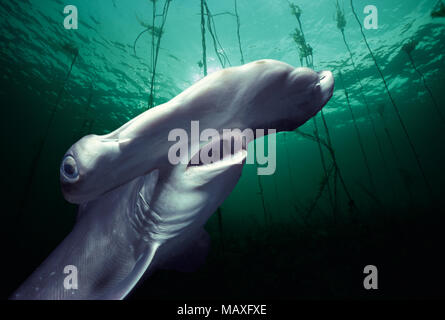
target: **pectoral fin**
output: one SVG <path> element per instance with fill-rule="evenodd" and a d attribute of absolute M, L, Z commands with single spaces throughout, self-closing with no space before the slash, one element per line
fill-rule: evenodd
<path fill-rule="evenodd" d="M 174 270 L 182 272 L 193 272 L 195 271 L 204 264 L 210 248 L 210 236 L 205 230 L 201 229 L 196 235 L 192 241 L 190 241 L 188 245 L 180 250 L 175 251 L 174 253 L 164 259 L 164 261 L 161 265 L 160 268 L 168 270 Z"/>

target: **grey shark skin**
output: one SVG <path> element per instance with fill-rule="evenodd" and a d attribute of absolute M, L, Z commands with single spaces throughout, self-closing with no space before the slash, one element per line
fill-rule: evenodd
<path fill-rule="evenodd" d="M 12 299 L 124 299 L 140 280 L 158 268 L 173 268 L 185 271 L 193 270 L 203 261 L 208 245 L 208 237 L 202 228 L 205 223 L 231 192 L 238 182 L 247 154 L 245 142 L 230 156 L 210 164 L 191 165 L 187 164 L 170 165 L 167 152 L 173 143 L 166 140 L 171 129 L 182 128 L 190 133 L 190 121 L 199 120 L 200 129 L 214 128 L 221 133 L 223 129 L 274 129 L 278 132 L 295 129 L 317 114 L 332 96 L 334 84 L 333 75 L 329 71 L 317 72 L 304 68 L 296 68 L 276 60 L 261 60 L 241 66 L 225 69 L 207 76 L 168 102 L 143 113 L 113 132 L 104 136 L 90 135 L 81 139 L 66 152 L 60 170 L 61 187 L 66 200 L 79 204 L 78 218 L 72 231 L 33 274 L 12 295 Z M 78 289 L 66 289 L 64 268 L 68 265 L 76 266 L 78 273 Z M 189 150 L 200 150 L 204 145 L 188 140 Z M 223 137 L 220 143 L 232 143 Z M 243 137 L 234 135 L 235 140 Z M 192 157 L 190 153 L 185 164 Z"/>

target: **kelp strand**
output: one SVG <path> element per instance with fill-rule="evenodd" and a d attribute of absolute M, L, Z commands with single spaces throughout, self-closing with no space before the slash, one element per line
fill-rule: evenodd
<path fill-rule="evenodd" d="M 416 163 L 424 181 L 425 186 L 431 199 L 433 199 L 433 191 L 422 165 L 420 161 L 420 158 L 414 145 L 412 141 L 406 126 L 401 116 L 400 112 L 390 91 L 385 78 L 377 61 L 373 52 L 370 47 L 366 37 L 363 30 L 363 27 L 358 16 L 357 15 L 353 4 L 353 0 L 350 0 L 351 8 L 355 18 L 359 26 L 361 34 L 368 50 L 377 69 L 379 74 L 382 79 L 384 86 L 392 105 L 400 124 L 414 156 Z"/>

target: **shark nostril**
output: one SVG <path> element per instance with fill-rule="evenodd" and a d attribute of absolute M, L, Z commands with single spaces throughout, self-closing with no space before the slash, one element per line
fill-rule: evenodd
<path fill-rule="evenodd" d="M 319 81 L 323 81 L 322 80 L 326 79 L 327 75 L 328 74 L 324 71 L 319 71 L 321 72 L 317 72 L 317 73 L 319 77 Z"/>

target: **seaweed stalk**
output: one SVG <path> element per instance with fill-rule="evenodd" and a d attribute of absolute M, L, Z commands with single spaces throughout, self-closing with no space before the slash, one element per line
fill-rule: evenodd
<path fill-rule="evenodd" d="M 330 205 L 331 205 L 333 210 L 335 211 L 335 209 L 333 197 L 331 187 L 329 181 L 330 174 L 329 173 L 327 167 L 325 158 L 319 138 L 320 138 L 316 117 L 313 117 L 314 133 L 315 137 L 317 137 L 317 144 L 319 152 L 325 179 L 327 186 L 327 190 L 329 198 Z"/>
<path fill-rule="evenodd" d="M 378 112 L 382 120 L 383 126 L 386 136 L 387 140 L 389 143 L 393 154 L 397 164 L 401 165 L 401 159 L 398 153 L 394 142 L 392 136 L 389 131 L 384 115 L 384 110 L 385 108 L 383 104 L 378 105 Z M 413 202 L 413 194 L 411 189 L 409 185 L 406 184 L 406 180 L 402 171 L 402 169 L 399 169 L 399 173 L 406 188 L 409 199 L 412 204 Z"/>
<path fill-rule="evenodd" d="M 286 161 L 288 172 L 289 181 L 290 185 L 292 191 L 295 192 L 296 189 L 293 182 L 292 172 L 291 165 L 289 150 L 288 145 L 288 137 L 287 133 L 284 133 L 285 140 L 284 149 L 285 147 L 286 157 Z"/>
<path fill-rule="evenodd" d="M 223 225 L 222 214 L 222 210 L 220 206 L 217 210 L 218 224 L 218 228 L 220 236 L 221 246 L 223 254 L 224 254 L 225 250 L 224 240 Z"/>
<path fill-rule="evenodd" d="M 361 33 L 367 48 L 377 69 L 379 74 L 382 79 L 385 89 L 388 95 L 394 110 L 396 114 L 405 136 L 408 142 L 415 159 L 416 163 L 424 181 L 426 188 L 431 199 L 433 199 L 433 191 L 422 165 L 416 149 L 412 141 L 406 126 L 401 116 L 400 112 L 390 91 L 385 78 L 377 61 L 373 52 L 370 47 L 366 37 L 363 30 L 363 27 L 358 16 L 357 15 L 353 4 L 353 0 L 350 0 L 351 8 L 356 20 L 359 25 L 360 31 Z"/>
<path fill-rule="evenodd" d="M 90 84 L 89 91 L 87 101 L 84 114 L 84 119 L 82 125 L 80 129 L 80 133 L 82 134 L 86 131 L 85 130 L 93 120 L 94 119 L 89 119 L 88 120 L 91 107 L 93 92 L 94 87 L 93 86 L 93 82 L 92 80 Z"/>
<path fill-rule="evenodd" d="M 383 104 L 380 104 L 378 107 L 378 113 L 380 116 L 382 120 L 383 125 L 386 136 L 387 139 L 390 144 L 394 157 L 397 163 L 401 164 L 401 161 L 396 148 L 395 144 L 389 131 L 389 129 L 386 123 L 385 117 L 384 114 L 384 110 L 385 108 Z"/>
<path fill-rule="evenodd" d="M 316 195 L 306 214 L 305 221 L 309 218 L 313 211 L 316 207 L 318 202 L 322 196 L 325 188 L 327 186 L 329 186 L 329 180 L 335 168 L 336 167 L 332 164 L 328 171 L 328 175 L 327 176 L 323 175 L 320 184 L 320 186 Z M 334 222 L 335 220 L 335 213 L 333 216 Z"/>
<path fill-rule="evenodd" d="M 428 93 L 439 117 L 441 121 L 445 124 L 445 119 L 434 96 L 433 95 L 432 91 L 428 85 L 426 81 L 425 77 L 422 72 L 418 69 L 415 63 L 411 54 L 411 53 L 415 48 L 417 44 L 417 41 L 413 40 L 409 41 L 403 45 L 402 49 L 407 55 L 413 68 L 417 73 L 422 81 L 425 89 Z"/>
<path fill-rule="evenodd" d="M 133 51 L 135 56 L 137 56 L 136 49 L 136 45 L 139 40 L 144 33 L 149 32 L 152 34 L 154 33 L 157 38 L 161 33 L 161 31 L 159 28 L 146 24 L 141 21 L 141 23 L 145 28 L 144 30 L 139 33 L 135 40 L 133 44 Z"/>
<path fill-rule="evenodd" d="M 237 38 L 241 59 L 241 64 L 245 64 L 244 54 L 242 49 L 240 31 L 241 26 L 240 17 L 238 11 L 238 7 L 237 0 L 234 0 L 234 9 L 235 13 L 229 12 L 227 11 L 214 14 L 210 12 L 208 5 L 206 0 L 202 0 L 201 3 L 201 27 L 202 35 L 205 35 L 205 17 L 207 17 L 207 21 L 208 29 L 213 41 L 215 53 L 220 62 L 221 66 L 224 68 L 227 64 L 231 65 L 230 61 L 223 48 L 220 42 L 216 32 L 216 25 L 214 21 L 214 17 L 224 15 L 228 15 L 232 16 L 236 18 L 237 28 Z M 197 63 L 201 66 L 202 62 Z M 205 42 L 205 39 L 202 40 Z"/>
<path fill-rule="evenodd" d="M 227 55 L 226 54 L 224 49 L 221 44 L 217 35 L 215 22 L 212 13 L 211 13 L 206 0 L 202 2 L 205 8 L 206 12 L 208 29 L 209 33 L 212 37 L 214 50 L 222 68 L 225 68 L 227 64 L 231 65 L 230 61 Z"/>
<path fill-rule="evenodd" d="M 150 93 L 148 101 L 148 110 L 154 106 L 155 85 L 156 75 L 156 71 L 159 55 L 160 45 L 164 30 L 165 25 L 167 18 L 169 7 L 172 0 L 165 0 L 163 10 L 161 15 L 156 15 L 156 0 L 152 0 L 152 25 L 147 24 L 141 21 L 140 22 L 145 29 L 139 33 L 135 40 L 133 44 L 134 55 L 136 56 L 136 45 L 138 41 L 143 34 L 147 32 L 151 32 L 151 64 L 152 70 L 150 82 Z M 160 27 L 156 27 L 156 18 L 161 16 L 161 23 Z"/>
<path fill-rule="evenodd" d="M 237 24 L 237 36 L 240 53 L 241 59 L 241 64 L 243 64 L 245 63 L 244 56 L 241 43 L 240 28 L 241 27 L 240 18 L 238 13 L 237 0 L 234 0 L 235 13 Z"/>
<path fill-rule="evenodd" d="M 375 193 L 370 190 L 363 184 L 361 182 L 357 182 L 357 184 L 367 196 L 381 208 L 382 212 L 385 212 L 386 210 L 382 203 L 381 203 L 379 199 L 375 194 Z"/>
<path fill-rule="evenodd" d="M 214 49 L 222 68 L 224 68 L 227 61 L 230 66 L 230 62 L 218 38 L 216 31 L 216 26 L 214 21 L 213 16 L 207 4 L 206 0 L 201 0 L 200 4 L 201 10 L 200 14 L 201 20 L 200 22 L 201 26 L 202 54 L 202 62 L 197 63 L 203 68 L 204 77 L 208 75 L 207 57 L 206 36 L 206 16 L 207 18 L 207 22 L 208 30 L 212 38 L 213 42 Z M 262 191 L 262 187 L 261 182 L 258 175 L 258 180 L 260 189 L 260 193 L 262 201 L 264 213 L 267 221 L 264 196 Z M 218 218 L 221 236 L 223 238 L 222 231 L 222 221 L 221 208 L 218 208 Z M 239 34 L 239 28 L 240 26 L 239 17 L 237 13 L 238 31 L 238 38 L 239 44 L 242 60 L 244 59 L 242 53 L 241 42 Z M 235 10 L 237 4 L 235 0 Z M 219 46 L 220 50 L 217 50 Z M 224 245 L 223 250 L 224 252 Z"/>
<path fill-rule="evenodd" d="M 279 203 L 280 205 L 279 196 L 277 180 L 277 176 L 275 173 L 273 176 L 274 189 L 275 197 L 275 204 L 276 202 L 278 209 L 277 207 L 278 211 L 280 208 Z"/>
<path fill-rule="evenodd" d="M 301 20 L 301 16 L 302 12 L 301 8 L 297 5 L 290 2 L 288 2 L 291 9 L 292 14 L 296 17 L 299 27 L 295 29 L 294 33 L 292 35 L 294 40 L 297 44 L 300 58 L 300 64 L 303 65 L 303 60 L 305 60 L 308 67 L 313 68 L 313 50 L 311 46 L 307 42 L 304 33 Z"/>
<path fill-rule="evenodd" d="M 152 58 L 151 65 L 152 71 L 151 75 L 150 88 L 150 92 L 148 102 L 148 109 L 152 108 L 154 104 L 154 96 L 155 92 L 154 85 L 156 74 L 157 59 L 158 57 L 156 53 L 155 42 L 155 36 L 154 32 L 152 32 L 151 37 L 151 60 Z M 152 23 L 153 29 L 156 25 L 156 0 L 152 0 Z M 158 36 L 159 41 L 159 43 L 162 36 L 162 28 L 161 31 Z M 166 0 L 165 4 L 167 4 L 169 0 Z"/>
<path fill-rule="evenodd" d="M 335 150 L 334 150 L 329 130 L 325 116 L 323 112 L 321 112 L 321 115 L 323 122 L 324 127 L 326 131 L 327 141 L 327 145 L 331 148 L 328 148 L 329 153 L 330 152 L 332 160 L 334 164 L 335 170 L 335 181 L 338 177 L 345 193 L 346 194 L 348 199 L 348 203 L 351 214 L 355 211 L 358 213 L 358 208 L 357 208 L 350 192 L 345 182 L 339 166 L 337 162 L 337 159 L 335 155 Z M 336 196 L 337 192 L 335 189 L 335 194 Z"/>
<path fill-rule="evenodd" d="M 63 95 L 64 90 L 71 76 L 72 71 L 75 64 L 78 58 L 79 54 L 79 50 L 75 47 L 68 44 L 64 44 L 63 49 L 67 52 L 73 54 L 73 57 L 68 71 L 57 94 L 56 101 L 51 111 L 49 119 L 45 128 L 44 134 L 40 140 L 37 150 L 37 152 L 32 161 L 29 173 L 28 178 L 25 184 L 25 189 L 23 195 L 22 200 L 19 206 L 18 213 L 18 220 L 20 221 L 28 199 L 31 189 L 34 178 L 41 155 L 44 147 L 48 138 L 50 129 L 51 128 L 60 103 Z"/>
<path fill-rule="evenodd" d="M 344 44 L 349 54 L 350 60 L 352 64 L 355 76 L 359 85 L 360 90 L 360 94 L 365 106 L 367 113 L 367 117 L 368 121 L 371 125 L 372 131 L 376 141 L 377 145 L 387 177 L 389 177 L 389 169 L 388 165 L 383 149 L 382 144 L 378 136 L 375 123 L 373 118 L 369 104 L 364 93 L 364 88 L 356 66 L 355 60 L 349 45 L 346 39 L 344 30 L 346 25 L 346 21 L 344 11 L 344 9 L 341 9 L 338 0 L 337 0 L 336 5 L 336 15 L 337 27 L 341 32 Z"/>
<path fill-rule="evenodd" d="M 294 40 L 297 45 L 299 53 L 301 67 L 304 65 L 303 60 L 305 60 L 307 67 L 313 67 L 312 49 L 306 41 L 303 29 L 301 18 L 302 10 L 298 5 L 289 2 L 289 6 L 293 15 L 294 15 L 297 20 L 298 26 L 295 31 L 292 35 Z M 328 175 L 328 172 L 325 158 L 321 146 L 319 142 L 317 142 L 324 175 L 327 179 Z M 318 139 L 319 137 L 319 133 L 317 124 L 315 116 L 313 118 L 313 122 L 315 134 Z M 330 204 L 333 206 L 332 192 L 331 191 L 330 185 L 328 182 L 328 189 Z"/>
<path fill-rule="evenodd" d="M 171 0 L 165 0 L 162 16 L 162 20 L 160 28 L 160 32 L 157 38 L 156 46 L 154 41 L 155 37 L 155 32 L 152 33 L 152 74 L 150 88 L 150 92 L 148 104 L 150 110 L 154 105 L 155 84 L 156 72 L 159 54 L 161 40 L 166 21 Z M 156 13 L 156 9 L 155 0 L 153 0 L 153 12 L 152 16 L 153 28 L 155 25 Z"/>
<path fill-rule="evenodd" d="M 353 122 L 356 134 L 359 144 L 364 163 L 367 170 L 368 177 L 370 185 L 373 191 L 375 192 L 376 188 L 374 183 L 372 171 L 371 171 L 367 155 L 364 146 L 362 138 L 356 120 L 356 118 L 353 111 L 350 103 L 349 94 L 345 85 L 344 79 L 341 71 L 339 71 L 340 78 L 343 85 L 345 95 L 349 112 L 350 112 Z"/>
<path fill-rule="evenodd" d="M 261 202 L 263 210 L 265 221 L 266 224 L 270 224 L 271 223 L 270 218 L 267 211 L 266 206 L 264 194 L 264 191 L 260 175 L 259 174 L 255 174 L 257 175 L 259 190 L 258 194 L 259 194 L 261 198 Z"/>
<path fill-rule="evenodd" d="M 338 203 L 337 192 L 337 180 L 339 173 L 339 169 L 336 162 L 336 159 L 333 158 L 334 168 L 335 169 L 334 174 L 334 184 L 333 182 L 334 188 L 333 197 L 334 201 L 333 208 L 333 213 L 334 223 L 336 222 L 337 210 Z M 325 128 L 327 140 L 328 145 L 330 146 L 333 151 L 331 137 L 328 129 L 327 122 L 325 116 L 323 112 L 321 112 L 321 116 L 324 128 Z"/>
<path fill-rule="evenodd" d="M 201 26 L 202 46 L 202 59 L 204 76 L 207 76 L 208 72 L 207 71 L 207 61 L 206 44 L 205 33 L 206 35 L 205 23 L 204 0 L 201 0 Z"/>
<path fill-rule="evenodd" d="M 351 214 L 354 211 L 358 212 L 358 208 L 357 208 L 350 192 L 347 186 L 340 170 L 335 156 L 335 152 L 331 145 L 329 141 L 327 142 L 320 138 L 307 133 L 297 129 L 293 131 L 299 135 L 307 139 L 311 140 L 315 142 L 320 142 L 322 146 L 326 148 L 330 154 L 333 161 L 334 167 L 336 171 L 341 184 L 346 195 L 348 199 L 348 203 Z M 330 137 L 328 130 L 327 132 L 328 137 Z"/>
<path fill-rule="evenodd" d="M 300 62 L 303 66 L 303 59 L 305 60 L 308 67 L 313 68 L 313 51 L 311 46 L 307 44 L 305 36 L 302 25 L 301 16 L 302 12 L 301 8 L 297 5 L 290 2 L 289 3 L 292 13 L 296 17 L 298 24 L 299 28 L 296 28 L 295 32 L 293 35 L 294 41 L 298 44 L 300 58 Z M 330 151 L 331 149 L 330 155 L 335 169 L 334 178 L 334 182 L 337 182 L 337 174 L 340 179 L 342 185 L 349 200 L 349 206 L 351 212 L 356 209 L 355 203 L 354 203 L 347 187 L 344 180 L 337 162 L 335 154 L 332 147 L 331 141 L 329 138 L 328 142 Z M 329 129 L 322 109 L 320 112 L 321 116 L 323 119 L 323 124 L 326 134 L 329 135 Z M 317 124 L 315 118 L 313 118 L 316 133 L 315 141 L 319 144 L 321 140 L 318 134 L 318 129 Z M 334 199 L 332 203 L 333 203 L 333 215 L 335 216 L 336 207 L 337 199 Z M 325 164 L 323 169 L 326 177 L 330 176 L 329 175 Z M 321 152 L 322 163 L 324 157 Z M 328 190 L 331 194 L 331 189 L 329 186 Z M 334 186 L 335 192 L 336 196 L 336 186 Z M 332 199 L 331 195 L 329 199 Z"/>

